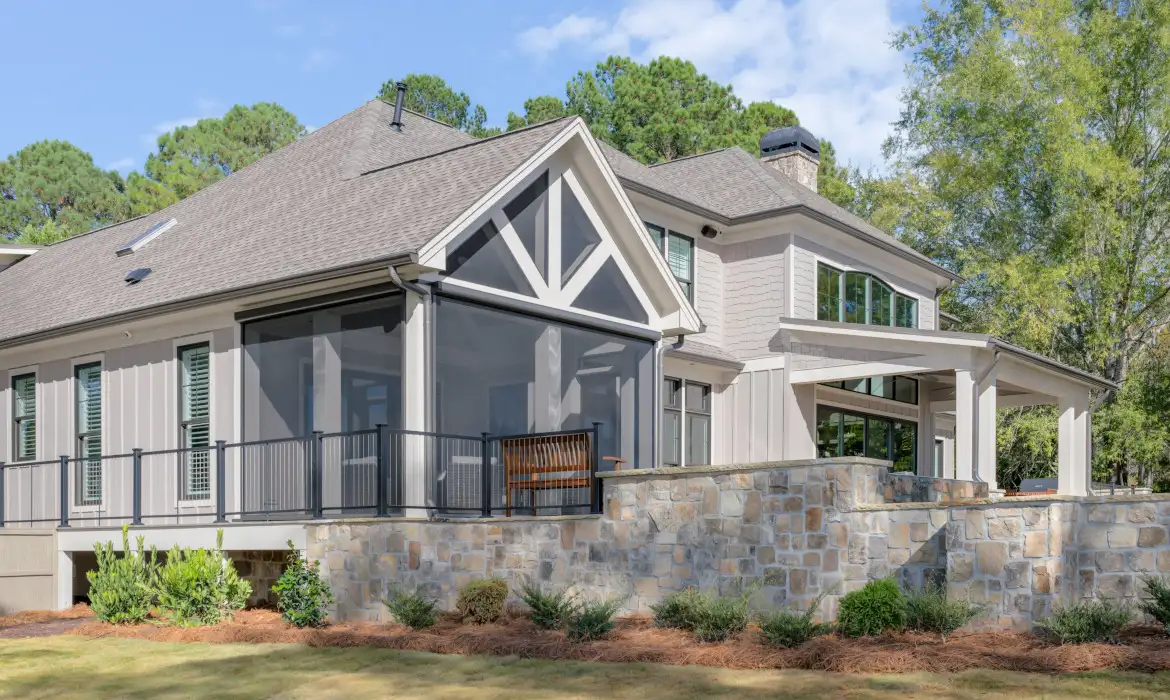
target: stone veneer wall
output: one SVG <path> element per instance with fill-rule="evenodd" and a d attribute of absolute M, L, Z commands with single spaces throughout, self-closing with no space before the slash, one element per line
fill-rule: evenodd
<path fill-rule="evenodd" d="M 825 615 L 834 616 L 837 598 L 876 577 L 894 575 L 907 586 L 920 586 L 929 580 L 948 580 L 952 592 L 989 604 L 981 624 L 1025 627 L 1048 613 L 1053 603 L 1089 596 L 1133 597 L 1142 571 L 1170 570 L 1170 548 L 1164 523 L 1170 521 L 1170 502 L 1151 496 L 1076 499 L 1051 497 L 992 502 L 986 498 L 986 485 L 888 473 L 888 463 L 857 457 L 721 467 L 639 470 L 605 476 L 603 514 L 593 515 L 420 521 L 403 519 L 357 520 L 308 526 L 308 555 L 320 562 L 337 598 L 335 619 L 387 619 L 381 600 L 390 584 L 419 587 L 450 609 L 461 587 L 474 578 L 500 576 L 516 584 L 525 577 L 558 585 L 573 584 L 585 597 L 625 596 L 627 611 L 645 611 L 669 593 L 691 585 L 729 595 L 756 584 L 756 607 L 806 606 L 826 590 Z"/>
<path fill-rule="evenodd" d="M 265 606 L 276 603 L 271 591 L 271 587 L 284 572 L 287 552 L 282 550 L 248 550 L 227 552 L 240 577 L 249 581 L 252 586 L 252 593 L 248 602 L 248 606 Z"/>

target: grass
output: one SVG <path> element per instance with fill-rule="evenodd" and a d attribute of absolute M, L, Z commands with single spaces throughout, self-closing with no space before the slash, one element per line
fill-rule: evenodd
<path fill-rule="evenodd" d="M 642 664 L 604 664 L 526 660 L 511 657 L 451 656 L 362 648 L 314 648 L 296 645 L 186 644 L 63 636 L 0 642 L 0 698 L 155 698 L 214 697 L 224 699 L 266 698 L 328 700 L 336 698 L 404 698 L 502 700 L 609 698 L 648 700 L 680 700 L 793 698 L 797 700 L 828 697 L 867 700 L 938 698 L 957 700 L 1005 696 L 1023 700 L 1058 697 L 1064 700 L 1143 700 L 1170 696 L 1170 674 L 1098 673 L 1058 676 L 1001 672 L 969 672 L 952 675 L 910 674 L 895 676 L 855 676 L 805 671 L 752 671 Z"/>

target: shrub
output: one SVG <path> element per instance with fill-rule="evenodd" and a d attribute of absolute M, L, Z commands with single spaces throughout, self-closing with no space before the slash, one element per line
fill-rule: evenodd
<path fill-rule="evenodd" d="M 429 600 L 417 591 L 410 592 L 391 586 L 387 597 L 382 601 L 396 621 L 413 629 L 423 629 L 434 625 L 437 619 L 436 604 L 434 600 Z"/>
<path fill-rule="evenodd" d="M 1148 599 L 1142 602 L 1139 607 L 1142 612 L 1151 617 L 1161 624 L 1166 632 L 1170 635 L 1170 585 L 1163 577 L 1148 577 L 1143 580 L 1143 588 Z"/>
<path fill-rule="evenodd" d="M 723 597 L 712 599 L 703 607 L 694 629 L 696 636 L 703 642 L 721 642 L 746 629 L 750 616 L 748 603 L 751 593 L 750 591 L 736 597 Z"/>
<path fill-rule="evenodd" d="M 137 552 L 130 551 L 128 536 L 128 526 L 122 526 L 122 544 L 123 556 L 119 557 L 114 553 L 112 542 L 96 543 L 94 549 L 97 560 L 97 570 L 86 572 L 90 585 L 90 605 L 99 620 L 116 624 L 143 622 L 149 613 L 154 596 L 154 580 L 157 573 L 157 552 L 152 546 L 148 557 L 144 549 L 144 537 L 137 537 Z"/>
<path fill-rule="evenodd" d="M 550 593 L 545 593 L 538 584 L 526 580 L 522 585 L 519 594 L 520 599 L 530 608 L 530 618 L 535 625 L 543 629 L 559 629 L 565 626 L 577 607 L 569 588 L 563 588 Z"/>
<path fill-rule="evenodd" d="M 1106 601 L 1088 601 L 1067 606 L 1056 606 L 1052 615 L 1038 624 L 1039 628 L 1050 637 L 1064 644 L 1112 641 L 1123 627 L 1132 621 L 1134 615 L 1133 611 L 1128 605 Z"/>
<path fill-rule="evenodd" d="M 766 641 L 772 645 L 788 648 L 799 646 L 816 636 L 827 634 L 831 629 L 831 625 L 815 622 L 814 617 L 827 591 L 820 594 L 805 612 L 782 610 L 760 614 L 757 618 L 757 622 Z"/>
<path fill-rule="evenodd" d="M 328 585 L 321 577 L 316 562 L 306 562 L 290 539 L 285 571 L 271 588 L 277 599 L 277 607 L 284 621 L 299 628 L 323 626 L 327 615 L 326 607 L 333 602 L 333 596 Z"/>
<path fill-rule="evenodd" d="M 846 594 L 840 599 L 837 623 L 839 631 L 846 636 L 853 637 L 876 635 L 889 630 L 898 630 L 904 626 L 906 615 L 906 602 L 896 581 L 890 578 L 869 581 L 863 588 Z"/>
<path fill-rule="evenodd" d="M 484 624 L 495 622 L 502 616 L 509 590 L 506 582 L 498 577 L 471 581 L 460 592 L 456 603 L 456 607 L 465 623 Z"/>
<path fill-rule="evenodd" d="M 576 609 L 567 621 L 566 633 L 570 640 L 577 642 L 586 642 L 595 640 L 604 636 L 616 626 L 612 619 L 623 603 L 625 599 L 612 599 L 605 601 L 599 601 L 583 603 Z"/>
<path fill-rule="evenodd" d="M 945 584 L 937 582 L 929 584 L 920 590 L 909 593 L 906 597 L 906 626 L 915 630 L 938 633 L 945 637 L 964 626 L 983 612 L 984 606 L 965 600 L 949 600 Z"/>
<path fill-rule="evenodd" d="M 240 578 L 231 562 L 222 551 L 223 529 L 217 531 L 216 547 L 211 550 L 174 547 L 168 552 L 166 562 L 158 569 L 157 584 L 157 597 L 159 606 L 172 623 L 183 626 L 212 625 L 244 607 L 252 591 L 250 583 Z"/>
<path fill-rule="evenodd" d="M 662 603 L 650 606 L 654 616 L 655 624 L 660 627 L 681 629 L 693 631 L 711 602 L 709 596 L 691 586 L 681 591 L 670 594 L 663 599 Z"/>

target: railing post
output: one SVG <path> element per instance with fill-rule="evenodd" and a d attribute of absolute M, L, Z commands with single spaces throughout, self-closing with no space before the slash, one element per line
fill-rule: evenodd
<path fill-rule="evenodd" d="M 142 456 L 143 450 L 140 448 L 133 448 L 132 453 L 132 525 L 142 525 Z"/>
<path fill-rule="evenodd" d="M 226 522 L 226 441 L 222 440 L 217 440 L 215 444 L 216 454 L 216 523 L 222 523 Z"/>
<path fill-rule="evenodd" d="M 314 519 L 323 519 L 323 431 L 313 431 L 312 466 L 312 506 Z"/>
<path fill-rule="evenodd" d="M 377 500 L 377 509 L 376 513 L 378 517 L 384 517 L 388 515 L 388 488 L 390 453 L 390 437 L 388 425 L 380 423 L 376 425 L 377 431 L 377 486 L 376 490 Z"/>
<path fill-rule="evenodd" d="M 591 496 L 592 494 L 591 512 L 596 513 L 602 513 L 602 488 L 603 482 L 597 475 L 600 470 L 601 455 L 599 441 L 600 428 L 601 423 L 596 421 L 592 423 L 592 436 L 591 443 L 592 451 Z"/>
<path fill-rule="evenodd" d="M 4 527 L 5 519 L 5 495 L 4 491 L 5 481 L 5 463 L 0 460 L 0 528 Z"/>
<path fill-rule="evenodd" d="M 486 518 L 490 518 L 492 513 L 492 490 L 491 465 L 489 445 L 488 432 L 483 432 L 481 435 L 481 515 Z"/>
<path fill-rule="evenodd" d="M 60 479 L 60 510 L 59 527 L 64 528 L 70 527 L 69 522 L 69 503 L 68 492 L 69 476 L 68 472 L 69 468 L 69 458 L 66 454 L 59 457 Z"/>

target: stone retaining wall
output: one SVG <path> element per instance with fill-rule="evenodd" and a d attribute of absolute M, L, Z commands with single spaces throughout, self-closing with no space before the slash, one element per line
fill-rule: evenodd
<path fill-rule="evenodd" d="M 932 580 L 948 580 L 952 592 L 989 605 L 981 624 L 1026 627 L 1049 612 L 1054 603 L 1094 595 L 1133 597 L 1141 573 L 1170 567 L 1170 548 L 1164 524 L 1170 520 L 1170 502 L 1155 496 L 1076 499 L 1053 497 L 994 502 L 986 498 L 986 485 L 888 473 L 888 464 L 863 457 L 707 468 L 638 470 L 604 478 L 604 509 L 601 515 L 427 521 L 396 519 L 350 521 L 308 526 L 309 556 L 320 561 L 337 597 L 336 619 L 386 619 L 381 599 L 390 585 L 420 588 L 450 609 L 461 587 L 474 578 L 500 576 L 516 584 L 526 577 L 558 585 L 572 584 L 586 597 L 623 596 L 627 611 L 644 611 L 669 593 L 692 585 L 728 595 L 756 585 L 753 604 L 758 608 L 805 607 L 826 591 L 825 614 L 835 615 L 836 598 L 873 578 L 892 575 L 913 588 Z"/>

